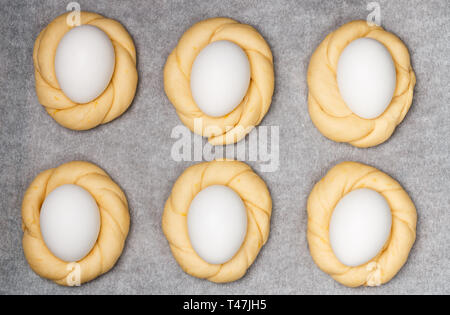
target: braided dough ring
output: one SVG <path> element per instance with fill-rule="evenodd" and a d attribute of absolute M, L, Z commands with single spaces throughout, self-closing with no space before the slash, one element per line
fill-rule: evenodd
<path fill-rule="evenodd" d="M 415 242 L 417 217 L 415 206 L 400 184 L 386 174 L 370 166 L 354 162 L 344 162 L 332 168 L 323 179 L 318 182 L 313 189 L 308 199 L 307 207 L 308 213 L 308 224 L 307 235 L 310 251 L 313 259 L 320 269 L 332 276 L 335 280 L 346 286 L 352 287 L 365 286 L 378 286 L 391 280 L 398 272 L 407 260 L 410 250 Z M 335 207 L 342 197 L 352 191 L 361 188 L 368 188 L 378 192 L 387 200 L 392 212 L 392 224 L 391 235 L 381 252 L 369 262 L 357 267 L 349 267 L 344 265 L 336 258 L 329 242 L 329 224 Z"/>
<path fill-rule="evenodd" d="M 369 26 L 366 21 L 353 21 L 344 25 L 328 35 L 318 47 L 312 56 L 309 64 L 307 81 L 309 88 L 308 102 L 310 116 L 314 124 L 324 136 L 337 142 L 347 142 L 356 147 L 371 147 L 382 143 L 390 137 L 397 126 L 402 122 L 412 103 L 413 91 L 416 81 L 415 75 L 411 66 L 409 53 L 407 48 L 399 38 L 377 26 Z M 396 68 L 397 84 L 392 101 L 383 114 L 374 119 L 363 119 L 354 114 L 346 105 L 340 94 L 336 78 L 337 65 L 342 52 L 349 43 L 361 37 L 372 38 L 382 43 L 389 51 L 393 59 Z"/>
<path fill-rule="evenodd" d="M 115 69 L 109 85 L 99 97 L 89 103 L 83 104 L 74 103 L 66 96 L 60 88 L 55 73 L 54 60 L 59 41 L 72 27 L 68 25 L 66 19 L 69 12 L 58 17 L 54 20 L 40 33 L 35 42 L 33 54 L 36 84 L 36 91 L 39 101 L 45 108 L 49 115 L 55 119 L 60 125 L 73 130 L 86 130 L 111 121 L 123 114 L 130 105 L 134 97 L 137 85 L 138 76 L 136 66 L 136 53 L 133 40 L 123 26 L 117 21 L 105 18 L 100 15 L 89 12 L 81 12 L 81 24 L 89 24 L 97 27 L 106 33 L 111 40 L 115 51 Z"/>
<path fill-rule="evenodd" d="M 183 270 L 194 277 L 203 278 L 216 283 L 232 282 L 241 278 L 256 258 L 262 246 L 266 243 L 269 234 L 272 203 L 270 194 L 264 181 L 245 163 L 231 160 L 217 160 L 210 162 L 205 162 L 187 168 L 174 184 L 172 192 L 166 203 L 162 220 L 163 231 L 169 242 L 173 255 Z M 211 185 L 224 185 L 233 189 L 241 198 L 246 206 L 248 221 L 247 234 L 241 247 L 234 257 L 226 263 L 220 265 L 210 264 L 201 259 L 194 250 L 189 239 L 187 223 L 187 215 L 191 202 L 200 191 Z"/>
<path fill-rule="evenodd" d="M 25 194 L 22 205 L 23 249 L 27 260 L 32 270 L 42 277 L 52 280 L 60 285 L 71 286 L 76 285 L 73 281 L 73 273 L 75 267 L 79 268 L 80 284 L 87 282 L 109 271 L 115 264 L 122 252 L 129 229 L 130 220 L 126 196 L 119 187 L 102 169 L 91 163 L 79 161 L 74 161 L 62 165 L 56 168 L 47 170 L 39 174 L 30 185 Z M 101 227 L 97 241 L 90 253 L 76 264 L 65 262 L 54 256 L 45 245 L 40 230 L 40 208 L 47 195 L 56 188 L 65 184 L 76 184 L 87 190 L 95 199 L 99 207 L 101 218 Z"/>
<path fill-rule="evenodd" d="M 262 36 L 252 27 L 227 18 L 214 18 L 199 22 L 186 31 L 179 41 L 177 46 L 169 56 L 164 69 L 164 81 L 165 91 L 169 99 L 174 106 L 181 121 L 193 132 L 209 138 L 209 142 L 213 145 L 219 145 L 230 144 L 238 142 L 256 126 L 260 123 L 270 107 L 274 88 L 274 79 L 273 58 L 270 48 Z M 192 66 L 199 52 L 210 43 L 223 40 L 231 41 L 240 46 L 247 54 L 251 69 L 251 79 L 248 91 L 242 102 L 230 113 L 222 117 L 211 117 L 204 114 L 197 106 L 191 94 L 190 85 L 190 76 Z M 194 119 L 201 119 L 202 128 L 194 128 Z"/>

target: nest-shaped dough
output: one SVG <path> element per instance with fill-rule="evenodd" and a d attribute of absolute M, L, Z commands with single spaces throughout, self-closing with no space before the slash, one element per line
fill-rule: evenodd
<path fill-rule="evenodd" d="M 266 243 L 269 234 L 272 203 L 269 191 L 264 181 L 245 163 L 231 160 L 219 160 L 197 164 L 187 168 L 174 184 L 172 192 L 166 203 L 162 220 L 162 227 L 165 235 L 169 242 L 173 255 L 183 270 L 192 276 L 219 283 L 230 282 L 240 279 L 246 272 L 257 256 L 262 246 Z M 223 264 L 210 264 L 201 259 L 194 250 L 189 240 L 187 221 L 187 215 L 191 202 L 200 191 L 211 185 L 224 185 L 229 187 L 239 194 L 245 205 L 247 212 L 248 224 L 246 237 L 241 247 L 232 259 Z"/>
<path fill-rule="evenodd" d="M 186 31 L 179 41 L 177 46 L 169 56 L 164 69 L 164 81 L 165 91 L 169 99 L 174 106 L 181 121 L 192 131 L 209 138 L 209 142 L 213 145 L 219 145 L 230 144 L 238 142 L 256 126 L 260 123 L 270 107 L 274 88 L 274 80 L 273 57 L 269 46 L 261 35 L 252 27 L 227 18 L 213 18 L 199 22 Z M 192 66 L 199 52 L 210 43 L 223 40 L 230 41 L 240 46 L 247 54 L 251 69 L 251 81 L 246 95 L 241 103 L 230 113 L 222 117 L 211 117 L 204 114 L 197 106 L 192 96 L 190 86 L 190 76 Z M 203 129 L 194 128 L 194 119 L 201 119 Z"/>
<path fill-rule="evenodd" d="M 22 205 L 23 247 L 26 258 L 30 266 L 38 275 L 51 280 L 61 285 L 70 286 L 76 285 L 72 276 L 75 268 L 79 268 L 80 284 L 87 282 L 109 271 L 115 264 L 122 252 L 129 229 L 130 220 L 127 200 L 125 195 L 120 188 L 102 169 L 91 163 L 79 161 L 74 161 L 62 165 L 56 168 L 47 170 L 39 174 L 30 185 L 25 194 Z M 43 202 L 50 192 L 63 184 L 73 184 L 78 185 L 87 190 L 96 201 L 100 211 L 101 219 L 101 226 L 97 241 L 90 253 L 76 264 L 63 261 L 53 255 L 46 246 L 40 231 L 40 210 Z"/>
<path fill-rule="evenodd" d="M 357 147 L 371 147 L 382 143 L 390 137 L 398 124 L 402 122 L 411 105 L 413 97 L 413 91 L 416 81 L 415 75 L 410 63 L 410 56 L 407 48 L 399 38 L 375 25 L 371 26 L 365 21 L 353 21 L 344 25 L 328 35 L 315 51 L 311 58 L 308 70 L 307 80 L 309 88 L 308 102 L 310 116 L 314 124 L 324 136 L 337 142 L 347 142 Z M 374 119 L 364 119 L 357 116 L 348 108 L 340 94 L 336 77 L 337 66 L 341 53 L 350 42 L 363 37 L 372 38 L 382 43 L 389 51 L 395 64 L 397 80 L 394 95 L 391 102 L 383 114 Z"/>
<path fill-rule="evenodd" d="M 56 78 L 54 62 L 57 48 L 61 39 L 72 27 L 67 24 L 66 18 L 69 12 L 56 18 L 40 33 L 35 42 L 33 54 L 36 84 L 36 92 L 40 103 L 44 106 L 46 110 L 60 125 L 73 130 L 86 130 L 111 121 L 123 114 L 130 105 L 134 97 L 137 85 L 138 76 L 136 66 L 136 53 L 133 40 L 123 26 L 117 21 L 105 18 L 95 13 L 87 12 L 81 12 L 80 23 L 96 26 L 107 34 L 111 40 L 115 51 L 115 69 L 109 85 L 101 95 L 91 102 L 83 104 L 74 103 L 66 96 L 60 88 Z"/>
<path fill-rule="evenodd" d="M 370 166 L 354 162 L 344 162 L 332 168 L 323 179 L 318 182 L 313 189 L 308 199 L 307 207 L 308 213 L 308 224 L 307 235 L 310 251 L 313 259 L 320 269 L 332 276 L 338 282 L 349 287 L 368 286 L 378 286 L 391 280 L 406 262 L 410 251 L 415 241 L 417 217 L 415 206 L 408 195 L 397 181 L 386 174 Z M 350 267 L 341 263 L 334 254 L 329 241 L 329 225 L 335 206 L 347 193 L 360 188 L 368 188 L 378 192 L 388 201 L 392 214 L 392 223 L 391 234 L 382 251 L 369 262 L 357 267 Z"/>

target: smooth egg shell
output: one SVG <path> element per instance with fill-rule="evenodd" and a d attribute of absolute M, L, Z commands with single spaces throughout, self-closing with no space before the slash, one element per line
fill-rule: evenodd
<path fill-rule="evenodd" d="M 198 255 L 205 261 L 211 264 L 221 264 L 231 260 L 240 248 L 245 238 L 247 231 L 247 214 L 245 206 L 239 195 L 229 187 L 221 185 L 214 185 L 206 188 L 199 192 L 194 198 L 190 206 L 187 219 L 189 237 L 193 248 Z"/>
<path fill-rule="evenodd" d="M 229 41 L 218 41 L 210 44 L 200 51 L 193 64 L 190 76 L 190 83 L 192 95 L 195 102 L 201 111 L 205 114 L 212 117 L 221 117 L 226 115 L 233 111 L 242 101 L 246 94 L 250 83 L 250 64 L 247 56 L 241 47 Z"/>
<path fill-rule="evenodd" d="M 370 189 L 363 188 L 352 191 L 343 197 L 338 203 L 335 208 L 330 221 L 329 230 L 329 240 L 334 253 L 338 260 L 345 265 L 352 267 L 356 267 L 368 262 L 379 254 L 389 238 L 391 230 L 392 220 L 392 214 L 388 203 L 382 195 L 375 191 Z"/>
<path fill-rule="evenodd" d="M 91 25 L 82 25 L 72 29 L 66 33 L 60 41 L 58 45 L 55 57 L 55 72 L 57 80 L 61 89 L 67 97 L 76 103 L 87 103 L 95 99 L 102 94 L 109 84 L 115 68 L 115 55 L 114 48 L 110 39 L 103 31 L 96 27 Z"/>
<path fill-rule="evenodd" d="M 43 239 L 48 249 L 57 257 L 66 262 L 75 262 L 81 260 L 91 251 L 97 240 L 100 228 L 100 215 L 98 206 L 95 200 L 89 192 L 77 185 L 67 184 L 58 187 L 51 192 L 45 199 L 41 207 L 40 218 L 40 228 Z"/>
<path fill-rule="evenodd" d="M 340 93 L 344 101 L 351 111 L 361 118 L 368 119 L 372 119 L 376 118 L 382 114 L 390 104 L 394 94 L 396 86 L 396 70 L 394 62 L 390 53 L 384 45 L 375 39 L 367 38 L 360 38 L 351 42 L 342 52 L 338 62 L 337 73 L 337 81 Z"/>

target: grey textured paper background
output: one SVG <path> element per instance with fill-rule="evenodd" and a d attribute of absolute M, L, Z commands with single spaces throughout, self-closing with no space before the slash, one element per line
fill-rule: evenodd
<path fill-rule="evenodd" d="M 360 149 L 328 140 L 315 129 L 308 115 L 306 73 L 310 55 L 327 34 L 348 21 L 367 18 L 366 1 L 79 1 L 83 10 L 90 10 L 120 21 L 134 38 L 138 56 L 139 84 L 134 103 L 124 115 L 113 122 L 85 132 L 70 131 L 55 123 L 38 102 L 34 87 L 32 52 L 34 42 L 40 30 L 64 11 L 68 1 L 0 1 L 0 158 L 0 293 L 79 294 L 109 293 L 116 294 L 330 294 L 373 294 L 450 293 L 450 233 L 449 148 L 450 124 L 449 61 L 450 7 L 447 1 L 380 1 L 383 26 L 400 37 L 409 48 L 417 80 L 413 104 L 409 112 L 390 140 L 375 148 Z M 244 278 L 233 283 L 220 285 L 188 276 L 179 267 L 173 257 L 161 229 L 161 217 L 164 204 L 176 179 L 191 162 L 174 162 L 169 155 L 174 140 L 170 138 L 172 128 L 181 123 L 163 91 L 163 67 L 167 57 L 185 30 L 197 21 L 216 16 L 230 17 L 251 25 L 258 29 L 271 46 L 275 61 L 276 87 L 271 108 L 261 125 L 280 126 L 280 169 L 272 173 L 259 173 L 260 162 L 249 163 L 266 181 L 273 199 L 273 211 L 270 239 Z M 306 240 L 306 199 L 314 184 L 334 165 L 345 160 L 353 160 L 373 165 L 397 179 L 415 202 L 419 217 L 416 242 L 406 265 L 391 282 L 381 287 L 351 289 L 341 286 L 317 268 L 310 256 Z M 126 193 L 130 205 L 131 227 L 124 252 L 112 271 L 79 288 L 65 288 L 43 279 L 32 272 L 23 256 L 20 208 L 23 195 L 28 185 L 39 172 L 76 159 L 94 162 L 107 171 Z"/>

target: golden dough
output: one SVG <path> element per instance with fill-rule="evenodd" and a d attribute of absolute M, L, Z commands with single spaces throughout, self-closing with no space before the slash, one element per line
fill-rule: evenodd
<path fill-rule="evenodd" d="M 163 231 L 169 242 L 173 255 L 183 270 L 192 276 L 219 283 L 230 282 L 240 279 L 246 272 L 257 256 L 262 246 L 266 243 L 269 234 L 272 203 L 270 194 L 264 181 L 245 163 L 231 160 L 219 160 L 197 164 L 187 168 L 175 183 L 171 194 L 166 203 L 162 220 Z M 245 205 L 247 210 L 248 223 L 247 234 L 241 247 L 234 257 L 226 263 L 220 265 L 210 264 L 201 259 L 193 249 L 189 239 L 187 223 L 187 213 L 194 197 L 202 190 L 210 185 L 224 185 L 229 187 L 239 194 Z"/>
<path fill-rule="evenodd" d="M 369 26 L 366 21 L 353 21 L 344 25 L 327 36 L 324 41 L 320 44 L 312 56 L 309 65 L 307 79 L 309 90 L 308 100 L 310 116 L 314 124 L 324 136 L 337 142 L 347 142 L 357 147 L 371 147 L 382 143 L 390 137 L 398 124 L 402 122 L 412 103 L 413 91 L 416 81 L 415 75 L 411 66 L 409 53 L 407 48 L 399 38 L 377 26 Z M 379 41 L 389 50 L 395 63 L 397 79 L 396 87 L 392 101 L 383 114 L 375 119 L 363 119 L 354 114 L 347 106 L 341 96 L 338 87 L 336 77 L 337 67 L 340 55 L 346 46 L 352 41 L 362 37 L 372 38 Z"/>
<path fill-rule="evenodd" d="M 120 188 L 102 169 L 91 163 L 79 161 L 74 161 L 62 165 L 56 168 L 47 170 L 39 174 L 30 185 L 25 194 L 22 205 L 23 247 L 26 258 L 31 268 L 40 276 L 51 280 L 61 285 L 69 286 L 76 285 L 72 280 L 74 268 L 79 268 L 80 284 L 87 282 L 109 271 L 115 264 L 122 252 L 129 229 L 130 220 L 127 200 L 125 195 Z M 65 262 L 54 256 L 45 245 L 40 230 L 40 208 L 48 194 L 56 188 L 65 184 L 76 184 L 87 190 L 95 199 L 100 210 L 101 222 L 100 232 L 96 243 L 90 253 L 76 264 Z"/>
<path fill-rule="evenodd" d="M 320 269 L 332 276 L 338 282 L 349 287 L 368 286 L 378 286 L 391 280 L 406 262 L 410 251 L 415 241 L 417 217 L 415 206 L 406 192 L 402 188 L 399 183 L 384 173 L 370 166 L 354 162 L 344 162 L 332 168 L 323 179 L 318 182 L 313 189 L 308 199 L 307 207 L 308 213 L 308 224 L 307 235 L 310 251 L 313 259 Z M 390 237 L 382 251 L 368 263 L 357 267 L 350 267 L 342 264 L 335 256 L 329 242 L 329 225 L 335 206 L 343 196 L 352 191 L 361 188 L 368 188 L 376 191 L 385 197 L 390 207 L 392 214 L 392 227 Z"/>
<path fill-rule="evenodd" d="M 47 111 L 60 125 L 73 130 L 86 130 L 111 121 L 123 114 L 130 105 L 134 97 L 137 85 L 138 76 L 136 66 L 136 53 L 133 40 L 123 26 L 117 21 L 105 18 L 100 15 L 89 12 L 81 12 L 81 24 L 88 24 L 98 27 L 110 37 L 115 51 L 115 69 L 109 85 L 99 97 L 87 104 L 78 104 L 71 101 L 60 88 L 55 75 L 54 62 L 57 47 L 62 37 L 72 28 L 67 24 L 66 19 L 69 12 L 58 17 L 54 20 L 40 33 L 35 42 L 33 54 L 36 84 L 36 91 L 39 101 Z"/>
<path fill-rule="evenodd" d="M 209 142 L 213 145 L 219 145 L 230 144 L 238 142 L 256 126 L 260 123 L 270 107 L 274 88 L 274 79 L 273 58 L 270 48 L 262 36 L 252 27 L 227 18 L 214 18 L 199 22 L 186 31 L 179 41 L 177 46 L 169 56 L 164 69 L 164 81 L 165 91 L 169 99 L 174 106 L 181 121 L 192 131 L 209 138 Z M 195 103 L 191 94 L 190 85 L 190 77 L 191 69 L 196 57 L 204 47 L 213 42 L 221 40 L 228 40 L 240 46 L 247 54 L 251 69 L 251 80 L 248 91 L 242 102 L 230 113 L 222 117 L 211 117 L 204 114 Z M 195 130 L 194 119 L 201 119 L 202 125 L 202 130 Z"/>

